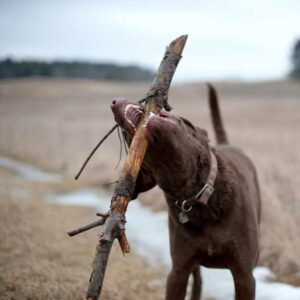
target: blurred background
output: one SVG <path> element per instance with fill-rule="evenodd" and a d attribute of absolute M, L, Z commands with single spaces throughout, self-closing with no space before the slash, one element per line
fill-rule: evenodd
<path fill-rule="evenodd" d="M 60 61 L 65 62 L 73 61 L 100 64 L 136 65 L 155 71 L 164 50 L 162 46 L 179 34 L 188 33 L 190 38 L 185 50 L 185 61 L 175 78 L 178 81 L 230 79 L 247 80 L 265 80 L 282 78 L 288 75 L 292 67 L 290 58 L 293 46 L 299 37 L 299 20 L 300 2 L 295 0 L 274 0 L 271 5 L 268 1 L 244 1 L 240 0 L 230 1 L 190 1 L 186 4 L 182 1 L 129 1 L 125 3 L 117 0 L 107 1 L 82 1 L 78 0 L 28 1 L 13 0 L 7 1 L 2 0 L 0 16 L 1 22 L 1 44 L 0 55 L 2 59 L 9 58 L 16 61 L 27 60 L 46 62 Z M 83 72 L 74 70 L 65 73 L 70 76 L 93 77 L 92 70 Z M 40 71 L 42 75 L 60 76 L 58 65 L 51 71 Z M 107 76 L 98 74 L 99 79 L 112 79 Z M 120 79 L 126 79 L 120 74 Z M 146 75 L 140 79 L 147 79 Z"/>
<path fill-rule="evenodd" d="M 93 209 L 109 209 L 109 199 L 115 186 L 106 184 L 117 180 L 125 156 L 116 131 L 98 151 L 77 182 L 74 176 L 91 150 L 114 123 L 109 103 L 116 97 L 123 97 L 135 102 L 145 96 L 168 44 L 179 35 L 188 33 L 189 37 L 170 89 L 169 100 L 174 113 L 185 117 L 198 126 L 208 130 L 212 146 L 214 139 L 207 102 L 207 81 L 213 83 L 219 92 L 222 112 L 230 143 L 244 149 L 257 167 L 262 192 L 263 210 L 261 226 L 261 252 L 259 266 L 255 272 L 258 281 L 257 299 L 300 299 L 300 205 L 299 201 L 300 131 L 300 2 L 295 0 L 255 1 L 234 0 L 230 1 L 141 1 L 20 0 L 0 0 L 0 261 L 0 299 L 82 299 L 86 289 L 99 230 L 90 231 L 71 240 L 64 233 L 95 219 Z M 107 299 L 163 299 L 166 275 L 169 268 L 166 211 L 162 192 L 157 188 L 140 196 L 137 204 L 133 203 L 132 218 L 128 220 L 128 236 L 134 252 L 124 259 L 116 244 L 109 263 L 102 298 Z M 204 271 L 204 299 L 233 299 L 232 279 L 226 275 Z M 160 229 L 146 223 L 150 233 L 156 228 L 156 241 L 149 243 L 137 230 L 135 220 L 160 223 Z M 215 281 L 214 276 L 219 276 L 220 286 Z M 122 158 L 118 168 L 116 167 L 121 153 Z"/>

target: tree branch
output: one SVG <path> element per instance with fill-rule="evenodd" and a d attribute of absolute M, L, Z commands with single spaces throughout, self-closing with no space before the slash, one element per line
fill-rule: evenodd
<path fill-rule="evenodd" d="M 132 140 L 128 155 L 122 170 L 111 201 L 111 213 L 107 218 L 102 228 L 102 232 L 93 265 L 93 269 L 86 298 L 90 300 L 97 300 L 100 295 L 106 268 L 108 258 L 114 238 L 118 238 L 123 253 L 129 252 L 130 248 L 125 233 L 125 213 L 132 194 L 134 190 L 136 180 L 148 146 L 148 141 L 145 135 L 146 125 L 150 112 L 158 114 L 164 106 L 168 111 L 169 107 L 167 101 L 169 87 L 178 64 L 181 58 L 181 55 L 187 39 L 187 35 L 183 35 L 172 41 L 166 50 L 155 78 L 147 94 L 147 99 L 143 118 Z"/>

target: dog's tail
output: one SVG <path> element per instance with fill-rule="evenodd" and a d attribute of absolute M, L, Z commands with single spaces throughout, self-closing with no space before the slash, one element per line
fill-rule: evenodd
<path fill-rule="evenodd" d="M 200 267 L 198 266 L 196 267 L 195 267 L 192 273 L 193 275 L 193 284 L 191 296 L 191 300 L 200 300 L 201 294 L 201 282 Z"/>
<path fill-rule="evenodd" d="M 228 144 L 228 140 L 223 124 L 222 118 L 220 112 L 217 93 L 215 89 L 212 85 L 208 83 L 209 97 L 209 102 L 211 115 L 213 126 L 215 131 L 216 139 L 218 144 Z"/>

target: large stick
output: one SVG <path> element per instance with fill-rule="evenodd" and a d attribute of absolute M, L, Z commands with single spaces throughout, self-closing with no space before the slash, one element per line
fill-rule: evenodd
<path fill-rule="evenodd" d="M 131 143 L 130 149 L 112 198 L 111 207 L 111 213 L 107 218 L 102 228 L 102 232 L 93 265 L 93 269 L 86 298 L 90 300 L 97 300 L 100 295 L 105 273 L 108 258 L 114 239 L 118 238 L 123 253 L 128 253 L 130 249 L 125 233 L 124 227 L 125 223 L 125 214 L 131 195 L 134 190 L 136 180 L 148 146 L 148 142 L 145 135 L 146 125 L 150 112 L 158 114 L 163 107 L 168 108 L 167 100 L 168 96 L 168 90 L 187 39 L 187 35 L 183 35 L 176 39 L 167 47 L 156 76 L 150 89 L 147 94 L 147 100 L 143 117 Z"/>

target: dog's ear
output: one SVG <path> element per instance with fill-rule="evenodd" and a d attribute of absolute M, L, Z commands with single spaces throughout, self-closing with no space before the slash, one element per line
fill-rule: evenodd
<path fill-rule="evenodd" d="M 142 167 L 139 172 L 136 182 L 135 189 L 132 196 L 132 200 L 136 199 L 139 193 L 148 191 L 149 190 L 155 186 L 156 186 L 157 183 L 156 182 L 152 175 L 144 168 Z"/>
<path fill-rule="evenodd" d="M 208 138 L 208 133 L 205 129 L 199 128 L 196 129 L 201 133 L 199 134 L 204 135 L 202 136 Z"/>
<path fill-rule="evenodd" d="M 196 134 L 198 138 L 199 139 L 203 142 L 205 143 L 209 143 L 210 141 L 208 136 L 208 132 L 204 129 L 197 127 L 196 128 L 196 132 L 197 132 Z"/>
<path fill-rule="evenodd" d="M 182 117 L 180 117 L 181 119 L 184 123 L 186 125 L 195 130 L 195 126 L 188 120 Z"/>
<path fill-rule="evenodd" d="M 207 131 L 203 129 L 193 125 L 190 121 L 182 117 L 180 117 L 181 119 L 184 123 L 186 125 L 192 129 L 195 133 L 195 135 L 204 140 L 208 142 L 209 141 L 208 137 L 208 133 Z"/>

